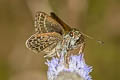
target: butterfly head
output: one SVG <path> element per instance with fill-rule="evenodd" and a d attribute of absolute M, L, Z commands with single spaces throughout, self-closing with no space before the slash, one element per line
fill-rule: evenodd
<path fill-rule="evenodd" d="M 69 43 L 71 47 L 71 48 L 75 48 L 82 43 L 84 43 L 84 37 L 80 32 L 80 31 L 76 29 L 71 29 L 73 30 L 69 31 L 68 35 L 70 39 L 70 43 Z"/>

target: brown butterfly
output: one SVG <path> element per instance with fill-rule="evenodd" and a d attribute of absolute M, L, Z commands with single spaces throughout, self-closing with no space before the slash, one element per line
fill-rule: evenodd
<path fill-rule="evenodd" d="M 40 53 L 45 52 L 44 57 L 59 57 L 57 58 L 63 57 L 65 61 L 65 65 L 68 66 L 69 64 L 69 58 L 70 56 L 75 54 L 75 55 L 79 54 L 78 55 L 83 52 L 85 45 L 85 37 L 87 37 L 91 39 L 95 39 L 85 34 L 74 28 L 69 27 L 69 25 L 65 24 L 59 17 L 54 14 L 56 13 L 51 13 L 50 17 L 48 14 L 47 14 L 43 12 L 37 12 L 35 16 L 34 27 L 35 25 L 35 34 L 32 35 L 26 42 L 26 47 L 30 50 L 35 53 Z M 98 43 L 103 44 L 103 42 L 99 40 L 97 40 Z"/>
<path fill-rule="evenodd" d="M 43 12 L 37 12 L 35 16 L 35 20 L 34 24 L 35 28 L 35 34 L 32 35 L 26 42 L 26 44 L 27 48 L 36 53 L 39 53 L 44 52 L 46 55 L 43 57 L 47 57 L 60 56 L 61 51 L 65 50 L 66 51 L 65 55 L 68 56 L 67 52 L 70 56 L 70 53 L 68 53 L 71 51 L 79 48 L 80 52 L 79 50 L 80 53 L 83 52 L 84 46 L 85 40 L 84 42 L 84 37 L 80 31 L 76 29 L 70 27 L 66 24 L 58 17 L 53 13 L 52 12 L 50 16 Z"/>

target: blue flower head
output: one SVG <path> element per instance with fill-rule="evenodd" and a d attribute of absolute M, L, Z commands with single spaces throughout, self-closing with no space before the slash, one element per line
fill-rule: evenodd
<path fill-rule="evenodd" d="M 52 60 L 49 61 L 48 59 L 46 63 L 48 66 L 48 73 L 47 71 L 48 80 L 56 80 L 56 79 L 61 72 L 68 72 L 75 73 L 81 77 L 84 79 L 82 80 L 92 80 L 90 75 L 88 74 L 92 71 L 92 67 L 89 66 L 85 64 L 85 61 L 83 57 L 85 56 L 82 54 L 78 55 L 76 55 L 72 56 L 74 55 L 70 56 L 69 67 L 70 68 L 66 68 L 64 64 L 64 58 L 62 57 L 58 59 L 59 58 L 54 58 L 53 56 Z"/>

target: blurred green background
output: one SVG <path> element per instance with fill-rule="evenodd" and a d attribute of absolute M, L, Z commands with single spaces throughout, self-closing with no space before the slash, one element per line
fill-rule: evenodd
<path fill-rule="evenodd" d="M 64 21 L 72 27 L 75 27 L 81 31 L 95 38 L 95 39 L 99 39 L 105 42 L 104 46 L 99 44 L 94 40 L 87 39 L 86 43 L 85 54 L 86 63 L 93 66 L 93 71 L 91 74 L 93 78 L 93 80 L 120 80 L 120 0 L 0 0 L 0 80 L 47 80 L 46 75 L 47 67 L 44 63 L 45 59 L 44 61 L 43 55 L 39 54 L 39 55 L 31 53 L 25 46 L 25 42 L 34 32 L 34 27 L 33 25 L 35 12 L 38 11 L 43 11 L 49 14 L 49 12 L 53 11 Z"/>

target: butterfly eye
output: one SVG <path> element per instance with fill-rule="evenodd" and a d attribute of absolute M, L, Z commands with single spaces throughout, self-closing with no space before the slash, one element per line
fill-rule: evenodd
<path fill-rule="evenodd" d="M 71 32 L 69 33 L 70 37 L 73 37 L 73 32 Z"/>

